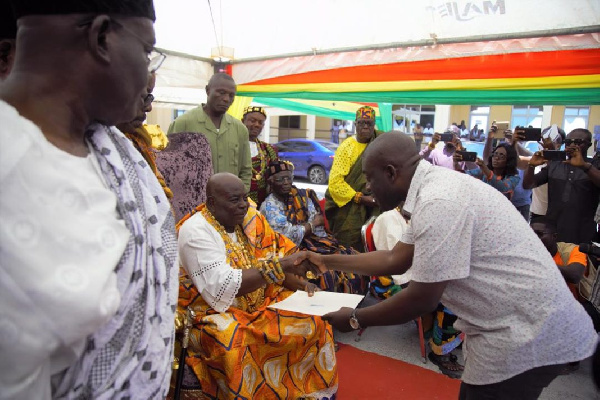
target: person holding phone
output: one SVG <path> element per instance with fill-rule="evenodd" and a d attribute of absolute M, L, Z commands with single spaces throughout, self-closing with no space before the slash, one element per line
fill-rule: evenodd
<path fill-rule="evenodd" d="M 458 153 L 455 154 L 453 159 L 454 165 L 454 169 L 460 172 L 464 172 L 494 187 L 506 196 L 509 200 L 512 198 L 514 191 L 520 180 L 517 170 L 517 161 L 518 157 L 515 149 L 507 143 L 500 143 L 494 150 L 492 154 L 488 158 L 487 165 L 481 158 L 477 158 L 476 163 L 479 169 L 465 170 L 461 168 L 460 163 L 462 160 L 462 155 Z"/>
<path fill-rule="evenodd" d="M 533 188 L 548 183 L 548 206 L 547 215 L 556 225 L 558 235 L 557 240 L 562 242 L 575 243 L 585 243 L 594 240 L 597 234 L 597 227 L 594 218 L 600 197 L 600 159 L 596 158 L 590 161 L 587 156 L 587 150 L 591 146 L 592 136 L 590 130 L 579 128 L 570 132 L 565 141 L 567 159 L 563 161 L 550 161 L 544 158 L 543 153 L 539 151 L 532 156 L 529 162 L 529 166 L 524 174 L 523 183 L 523 188 Z M 539 173 L 533 173 L 536 167 L 547 162 L 547 166 L 541 169 Z"/>
<path fill-rule="evenodd" d="M 462 147 L 459 137 L 459 128 L 455 125 L 451 125 L 444 134 L 435 133 L 432 138 L 432 141 L 423 149 L 419 153 L 423 159 L 434 165 L 441 166 L 446 168 L 453 169 L 453 157 L 456 151 L 462 148 Z M 436 146 L 441 141 L 445 142 L 444 148 L 437 148 Z M 469 163 L 469 168 L 475 168 L 475 163 Z M 467 165 L 463 162 L 460 167 L 464 169 Z"/>

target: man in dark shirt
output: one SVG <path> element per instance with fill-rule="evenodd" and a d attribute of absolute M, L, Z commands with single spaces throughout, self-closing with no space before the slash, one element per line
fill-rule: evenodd
<path fill-rule="evenodd" d="M 596 237 L 596 225 L 594 218 L 600 196 L 600 172 L 598 159 L 590 160 L 587 156 L 587 150 L 591 146 L 592 134 L 586 129 L 575 129 L 569 133 L 565 141 L 567 156 L 567 161 L 549 161 L 547 166 L 538 173 L 534 175 L 534 167 L 546 163 L 541 152 L 537 152 L 531 159 L 523 177 L 523 187 L 527 189 L 539 186 L 548 182 L 548 208 L 547 217 L 556 223 L 559 242 L 578 243 L 591 242 Z"/>

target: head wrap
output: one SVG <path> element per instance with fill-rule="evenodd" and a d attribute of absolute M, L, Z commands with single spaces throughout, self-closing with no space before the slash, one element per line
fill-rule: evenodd
<path fill-rule="evenodd" d="M 266 118 L 267 116 L 265 110 L 263 107 L 253 106 L 249 106 L 245 108 L 244 109 L 242 119 L 247 115 L 245 114 L 256 112 L 263 114 Z"/>
<path fill-rule="evenodd" d="M 460 130 L 457 125 L 452 125 L 448 127 L 446 131 L 447 132 L 449 133 L 460 134 Z"/>
<path fill-rule="evenodd" d="M 375 111 L 372 107 L 368 106 L 364 106 L 360 108 L 359 108 L 356 113 L 356 120 L 363 119 L 368 119 L 375 120 L 376 116 Z"/>
<path fill-rule="evenodd" d="M 559 128 L 557 124 L 554 124 L 549 127 L 545 128 L 542 132 L 542 137 L 545 138 L 549 138 L 555 143 L 559 143 L 563 141 L 565 136 L 565 132 L 560 128 Z M 558 139 L 560 138 L 561 140 Z"/>
<path fill-rule="evenodd" d="M 294 171 L 294 167 L 292 163 L 288 161 L 278 160 L 279 161 L 274 161 L 270 162 L 267 168 L 266 175 L 267 178 L 277 173 L 284 171 Z"/>
<path fill-rule="evenodd" d="M 17 30 L 16 19 L 13 14 L 12 10 L 9 3 L 3 2 L 0 6 L 0 39 L 15 39 Z"/>
<path fill-rule="evenodd" d="M 109 14 L 133 17 L 144 17 L 155 21 L 156 18 L 153 4 L 153 0 L 51 0 L 10 0 L 16 19 L 30 15 L 53 15 L 76 14 Z"/>

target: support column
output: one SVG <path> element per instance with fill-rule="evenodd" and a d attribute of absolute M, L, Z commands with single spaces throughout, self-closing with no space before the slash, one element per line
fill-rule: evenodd
<path fill-rule="evenodd" d="M 551 125 L 551 122 L 553 107 L 552 105 L 548 106 L 544 105 L 543 108 L 543 114 L 542 118 L 541 127 L 543 129 Z"/>
<path fill-rule="evenodd" d="M 307 115 L 306 121 L 306 127 L 307 131 L 306 134 L 306 138 L 310 140 L 314 140 L 315 138 L 316 122 L 316 116 L 314 115 Z"/>
<path fill-rule="evenodd" d="M 269 143 L 271 142 L 270 133 L 270 117 L 267 116 L 267 117 L 264 124 L 263 129 L 260 136 L 260 140 L 264 142 Z"/>
<path fill-rule="evenodd" d="M 434 122 L 434 132 L 442 133 L 449 127 L 450 123 L 450 105 L 437 105 L 436 103 Z"/>

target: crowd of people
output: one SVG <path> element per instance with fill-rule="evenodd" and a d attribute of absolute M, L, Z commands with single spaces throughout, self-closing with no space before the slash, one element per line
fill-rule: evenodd
<path fill-rule="evenodd" d="M 573 369 L 596 350 L 600 320 L 600 289 L 596 281 L 597 262 L 584 254 L 579 244 L 598 240 L 600 181 L 600 159 L 586 157 L 593 138 L 587 129 L 574 129 L 563 139 L 557 126 L 546 129 L 541 146 L 555 150 L 564 141 L 568 158 L 562 162 L 545 159 L 543 151 L 530 154 L 521 146 L 524 136 L 519 129 L 507 133 L 505 141 L 495 144 L 488 133 L 483 160 L 463 162 L 461 139 L 471 135 L 463 123 L 452 128 L 443 149 L 436 146 L 443 138 L 428 125 L 415 127 L 415 141 L 405 134 L 377 132 L 375 110 L 367 105 L 356 110 L 356 134 L 344 140 L 336 151 L 323 207 L 314 191 L 293 185 L 293 165 L 280 159 L 275 148 L 259 139 L 268 115 L 263 107 L 247 106 L 240 121 L 227 113 L 236 96 L 236 82 L 226 73 L 213 74 L 206 87 L 207 102 L 175 119 L 164 137 L 159 128 L 143 124 L 154 100 L 152 92 L 165 55 L 154 51 L 153 0 L 105 0 L 50 2 L 10 0 L 0 34 L 0 132 L 5 143 L 0 149 L 2 194 L 0 198 L 1 240 L 0 399 L 102 398 L 160 399 L 165 398 L 335 398 L 339 383 L 333 330 L 346 331 L 377 325 L 401 324 L 422 316 L 431 351 L 428 358 L 445 374 L 462 380 L 459 398 L 535 399 L 557 375 Z M 268 308 L 299 290 L 312 296 L 316 290 L 363 294 L 368 290 L 381 301 L 371 307 L 345 308 L 321 317 Z M 167 154 L 176 146 L 195 161 L 209 163 L 190 181 L 161 168 L 161 148 Z M 366 252 L 360 228 L 373 218 L 376 251 Z M 461 365 L 453 352 L 462 344 L 466 362 Z M 421 150 L 421 142 L 429 133 L 432 140 Z M 176 201 L 195 198 L 195 204 Z"/>

